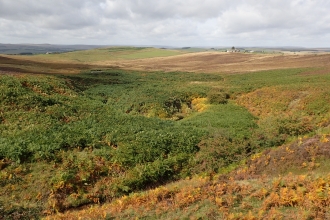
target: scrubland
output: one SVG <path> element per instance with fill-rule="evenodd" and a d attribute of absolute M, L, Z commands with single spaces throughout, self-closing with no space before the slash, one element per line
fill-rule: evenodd
<path fill-rule="evenodd" d="M 25 57 L 17 56 L 0 56 L 0 216 L 6 219 L 177 219 L 329 219 L 330 188 L 329 151 L 330 126 L 330 55 L 282 55 L 256 54 L 194 53 L 184 54 L 180 51 L 166 51 L 147 48 L 111 48 L 60 54 Z"/>

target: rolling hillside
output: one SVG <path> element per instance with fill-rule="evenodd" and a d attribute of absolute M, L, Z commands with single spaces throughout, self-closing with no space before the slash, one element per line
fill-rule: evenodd
<path fill-rule="evenodd" d="M 329 219 L 329 189 L 330 87 L 330 55 L 279 55 L 210 52 L 184 53 L 180 51 L 149 48 L 120 48 L 119 47 L 66 53 L 30 56 L 0 56 L 0 170 L 0 215 L 6 219 L 35 218 L 58 219 L 216 219 Z"/>

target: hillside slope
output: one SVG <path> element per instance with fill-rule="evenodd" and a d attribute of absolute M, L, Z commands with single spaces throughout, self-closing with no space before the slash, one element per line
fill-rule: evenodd
<path fill-rule="evenodd" d="M 195 57 L 184 65 L 191 64 L 191 72 L 170 71 L 163 66 L 157 67 L 163 71 L 128 70 L 102 63 L 103 55 L 93 61 L 88 61 L 88 51 L 79 54 L 87 59 L 73 62 L 71 58 L 60 61 L 54 56 L 4 56 L 0 58 L 0 172 L 0 216 L 9 219 L 50 217 L 55 218 L 129 218 L 135 217 L 172 219 L 179 218 L 232 218 L 240 219 L 247 215 L 258 219 L 280 216 L 290 218 L 297 215 L 304 219 L 327 217 L 328 193 L 328 148 L 330 117 L 330 72 L 327 65 L 328 55 L 308 56 L 283 56 L 283 62 L 270 62 L 269 55 L 205 53 L 173 56 L 166 58 L 147 58 L 136 60 L 111 60 L 121 65 L 126 62 L 151 62 L 157 59 L 162 60 L 173 59 L 173 69 L 177 65 L 174 61 L 186 57 Z M 217 62 L 236 68 L 239 73 L 213 70 L 206 74 L 199 66 L 206 68 Z M 244 59 L 253 57 L 265 61 L 264 65 L 273 70 L 254 71 L 253 61 Z M 291 65 L 295 67 L 301 66 L 305 68 L 286 68 Z M 124 56 L 136 56 L 128 53 Z"/>
<path fill-rule="evenodd" d="M 254 155 L 228 174 L 212 175 L 204 177 L 195 177 L 173 183 L 144 192 L 132 194 L 115 200 L 108 204 L 100 206 L 95 206 L 85 210 L 68 212 L 49 217 L 46 219 L 74 219 L 80 217 L 84 219 L 133 219 L 137 218 L 150 219 L 197 219 L 201 218 L 216 219 L 328 219 L 330 215 L 328 208 L 330 203 L 330 190 L 329 185 L 330 177 L 328 168 L 330 160 L 329 142 L 330 134 L 303 139 L 277 148 L 269 149 L 261 153 Z"/>

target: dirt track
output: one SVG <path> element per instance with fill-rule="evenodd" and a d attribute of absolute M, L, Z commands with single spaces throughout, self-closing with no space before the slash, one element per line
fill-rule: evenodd
<path fill-rule="evenodd" d="M 326 67 L 326 69 L 330 69 L 330 54 L 323 54 L 314 55 L 316 54 L 300 55 L 282 55 L 260 54 L 225 53 L 203 52 L 198 53 L 194 53 L 168 57 L 133 60 L 109 61 L 97 62 L 94 64 L 105 65 L 118 66 L 125 69 L 146 70 L 180 71 L 203 72 L 210 72 L 233 73 L 256 71 L 260 70 L 279 69 L 306 67 Z"/>

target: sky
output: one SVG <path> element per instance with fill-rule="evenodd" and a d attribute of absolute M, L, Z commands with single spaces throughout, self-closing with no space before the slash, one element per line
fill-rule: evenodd
<path fill-rule="evenodd" d="M 55 0 L 0 0 L 0 43 L 63 44 L 114 45 L 156 45 L 182 47 L 187 46 L 204 46 L 208 47 L 233 46 L 265 46 L 272 47 L 277 46 L 330 47 L 330 1 L 326 0 Z"/>

